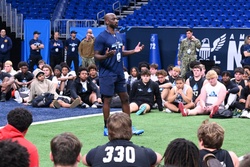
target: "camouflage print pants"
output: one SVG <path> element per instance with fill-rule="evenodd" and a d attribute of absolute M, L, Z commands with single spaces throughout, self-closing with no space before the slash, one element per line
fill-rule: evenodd
<path fill-rule="evenodd" d="M 82 67 L 84 67 L 88 68 L 89 65 L 94 64 L 95 64 L 95 60 L 93 56 L 93 58 L 86 58 L 82 57 Z"/>
<path fill-rule="evenodd" d="M 195 55 L 186 55 L 182 57 L 181 62 L 181 76 L 184 77 L 185 77 L 187 71 L 189 71 L 189 66 L 190 62 L 197 60 L 197 56 Z"/>

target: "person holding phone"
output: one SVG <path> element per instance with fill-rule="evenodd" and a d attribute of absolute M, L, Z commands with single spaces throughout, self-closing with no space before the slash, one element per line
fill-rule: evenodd
<path fill-rule="evenodd" d="M 178 53 L 178 65 L 181 66 L 181 76 L 183 77 L 185 76 L 189 66 L 190 62 L 194 61 L 198 58 L 197 57 L 196 49 L 200 49 L 201 47 L 201 43 L 199 39 L 195 38 L 195 36 L 193 36 L 193 33 L 192 29 L 188 28 L 186 31 L 186 38 L 181 41 L 180 46 Z"/>

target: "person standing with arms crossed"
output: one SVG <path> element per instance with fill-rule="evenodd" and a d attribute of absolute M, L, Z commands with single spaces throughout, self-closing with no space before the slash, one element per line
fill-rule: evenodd
<path fill-rule="evenodd" d="M 38 39 L 41 33 L 37 31 L 34 31 L 33 36 L 35 37 L 29 41 L 30 49 L 29 65 L 29 69 L 32 73 L 34 69 L 34 65 L 36 65 L 38 66 L 39 59 L 40 61 L 42 58 L 41 53 L 41 49 L 45 48 L 44 47 L 44 45 L 40 39 Z"/>
<path fill-rule="evenodd" d="M 186 31 L 186 38 L 181 41 L 180 47 L 178 53 L 178 65 L 181 66 L 181 75 L 183 78 L 188 70 L 190 62 L 195 61 L 197 58 L 196 49 L 200 49 L 201 47 L 201 43 L 199 39 L 195 38 L 195 36 L 193 36 L 193 32 L 192 29 L 188 28 Z"/>
<path fill-rule="evenodd" d="M 140 52 L 144 48 L 144 44 L 140 46 L 140 41 L 138 44 L 133 50 L 124 50 L 122 38 L 120 34 L 115 31 L 118 26 L 118 20 L 115 14 L 109 13 L 104 16 L 106 26 L 107 24 L 107 29 L 99 34 L 96 39 L 94 45 L 95 59 L 99 60 L 99 75 L 100 91 L 104 99 L 103 111 L 104 117 L 104 136 L 108 136 L 108 131 L 106 126 L 107 120 L 110 114 L 110 107 L 112 96 L 116 93 L 118 94 L 121 100 L 122 106 L 122 111 L 130 115 L 129 100 L 126 87 L 126 81 L 124 76 L 122 56 L 126 56 Z M 133 134 L 139 135 L 145 131 L 142 130 L 136 130 L 133 126 Z"/>
<path fill-rule="evenodd" d="M 10 60 L 10 51 L 12 47 L 12 40 L 7 36 L 6 35 L 6 30 L 4 29 L 2 29 L 0 33 L 0 63 L 1 61 L 4 65 L 5 61 Z"/>

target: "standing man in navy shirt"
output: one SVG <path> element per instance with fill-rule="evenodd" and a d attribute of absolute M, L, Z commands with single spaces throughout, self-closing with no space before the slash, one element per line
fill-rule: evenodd
<path fill-rule="evenodd" d="M 81 41 L 77 38 L 76 37 L 77 32 L 73 30 L 72 32 L 71 30 L 71 38 L 67 39 L 65 45 L 65 47 L 67 51 L 67 56 L 66 61 L 68 66 L 71 67 L 72 60 L 74 63 L 74 71 L 78 71 L 79 64 L 79 60 L 78 49 L 80 42 Z"/>
<path fill-rule="evenodd" d="M 30 49 L 29 67 L 29 70 L 32 72 L 34 69 L 34 65 L 37 65 L 38 67 L 38 61 L 42 59 L 41 53 L 41 49 L 45 48 L 44 47 L 44 45 L 40 39 L 38 39 L 41 33 L 37 31 L 34 31 L 33 34 L 34 38 L 29 41 Z"/>
<path fill-rule="evenodd" d="M 6 35 L 6 30 L 4 29 L 2 29 L 0 35 L 0 63 L 1 61 L 4 65 L 5 61 L 10 60 L 10 51 L 12 47 L 12 40 L 7 36 Z"/>
<path fill-rule="evenodd" d="M 50 40 L 50 65 L 53 70 L 56 65 L 61 63 L 62 61 L 63 63 L 63 57 L 62 53 L 63 49 L 63 44 L 61 40 L 59 38 L 59 32 L 54 32 L 54 38 Z"/>
<path fill-rule="evenodd" d="M 104 117 L 104 136 L 108 136 L 108 131 L 106 125 L 107 120 L 110 114 L 110 105 L 112 97 L 116 92 L 119 96 L 122 104 L 122 111 L 130 115 L 129 100 L 126 87 L 126 81 L 124 76 L 123 65 L 123 61 L 122 56 L 127 56 L 141 51 L 144 47 L 144 45 L 140 46 L 140 41 L 138 44 L 133 50 L 124 50 L 122 38 L 120 34 L 115 30 L 118 26 L 118 20 L 115 14 L 109 13 L 104 16 L 106 26 L 107 24 L 107 29 L 99 34 L 96 39 L 94 45 L 95 59 L 99 60 L 99 77 L 100 91 L 104 99 L 103 111 Z M 144 132 L 143 130 L 136 130 L 133 126 L 133 133 L 138 135 Z"/>

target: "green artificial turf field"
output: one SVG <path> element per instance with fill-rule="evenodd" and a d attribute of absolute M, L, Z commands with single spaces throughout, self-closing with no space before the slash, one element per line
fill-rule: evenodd
<path fill-rule="evenodd" d="M 134 114 L 130 114 L 134 125 L 138 129 L 144 129 L 145 133 L 139 136 L 133 136 L 131 141 L 138 145 L 152 148 L 155 151 L 163 154 L 169 142 L 176 138 L 185 138 L 192 141 L 198 146 L 198 141 L 196 136 L 197 130 L 204 119 L 210 118 L 207 116 L 198 116 L 182 117 L 181 114 L 171 113 L 164 113 L 154 110 L 150 113 L 145 115 L 138 116 Z M 26 138 L 36 145 L 38 149 L 40 158 L 40 166 L 45 167 L 52 166 L 52 163 L 49 158 L 50 148 L 50 140 L 56 135 L 65 132 L 71 132 L 79 138 L 83 144 L 83 147 L 81 153 L 85 154 L 92 148 L 105 143 L 108 142 L 108 138 L 103 136 L 103 117 L 102 116 L 89 117 L 72 120 L 44 124 L 32 125 L 27 133 Z M 225 130 L 225 137 L 223 147 L 225 149 L 234 151 L 238 157 L 250 152 L 250 144 L 248 135 L 250 134 L 250 120 L 248 119 L 232 118 L 234 119 L 210 119 L 210 121 L 218 122 Z M 79 166 L 83 166 L 81 163 Z"/>

